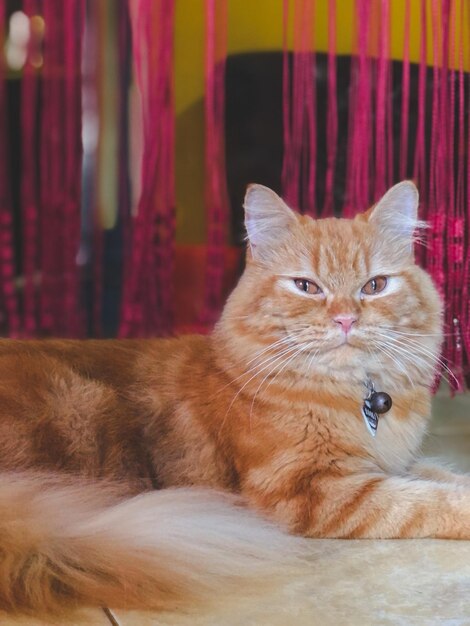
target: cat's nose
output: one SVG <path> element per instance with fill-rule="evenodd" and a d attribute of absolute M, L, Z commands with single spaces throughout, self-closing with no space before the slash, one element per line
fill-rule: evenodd
<path fill-rule="evenodd" d="M 352 315 L 339 315 L 332 319 L 336 323 L 340 325 L 344 333 L 346 334 L 350 331 L 352 326 L 358 319 Z"/>

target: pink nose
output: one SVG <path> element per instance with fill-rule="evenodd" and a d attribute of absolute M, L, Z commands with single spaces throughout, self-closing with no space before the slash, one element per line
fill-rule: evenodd
<path fill-rule="evenodd" d="M 348 334 L 352 326 L 357 320 L 358 319 L 351 315 L 338 315 L 332 320 L 336 323 L 340 325 L 342 329 L 345 334 Z"/>

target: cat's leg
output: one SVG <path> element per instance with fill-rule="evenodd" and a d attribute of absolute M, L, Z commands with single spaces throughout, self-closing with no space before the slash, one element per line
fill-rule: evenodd
<path fill-rule="evenodd" d="M 440 465 L 440 460 L 436 459 L 424 459 L 415 462 L 410 468 L 409 472 L 413 477 L 446 483 L 456 484 L 470 488 L 470 474 L 465 474 L 459 473 L 448 467 Z"/>
<path fill-rule="evenodd" d="M 252 499 L 293 532 L 311 537 L 352 538 L 403 538 L 424 537 L 470 539 L 470 488 L 428 480 L 386 475 L 378 472 L 369 474 L 340 476 L 327 475 L 315 482 L 309 491 L 283 497 L 282 492 L 260 495 Z"/>

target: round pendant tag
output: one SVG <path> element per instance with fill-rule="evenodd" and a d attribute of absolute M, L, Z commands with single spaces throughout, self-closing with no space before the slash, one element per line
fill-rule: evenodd
<path fill-rule="evenodd" d="M 386 413 L 392 408 L 392 400 L 389 394 L 385 392 L 379 392 L 375 391 L 374 385 L 371 379 L 369 378 L 365 381 L 365 385 L 368 391 L 368 395 L 364 400 L 361 411 L 367 428 L 370 433 L 374 438 L 377 432 L 379 419 L 379 415 Z"/>
<path fill-rule="evenodd" d="M 373 392 L 368 400 L 369 400 L 370 406 L 373 412 L 379 414 L 383 414 L 387 412 L 391 409 L 392 405 L 392 400 L 389 394 L 382 392 Z"/>

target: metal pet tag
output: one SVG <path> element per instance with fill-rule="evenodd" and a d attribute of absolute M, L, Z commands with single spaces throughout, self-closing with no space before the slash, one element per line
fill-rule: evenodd
<path fill-rule="evenodd" d="M 367 397 L 364 401 L 361 411 L 367 428 L 371 436 L 375 438 L 376 434 L 378 425 L 378 415 L 371 409 L 369 400 Z"/>
<path fill-rule="evenodd" d="M 364 400 L 361 411 L 363 417 L 367 428 L 372 437 L 376 436 L 379 418 L 379 415 L 386 413 L 391 409 L 393 403 L 390 395 L 385 392 L 378 392 L 375 390 L 373 382 L 369 379 L 366 379 L 365 385 L 369 393 Z"/>

